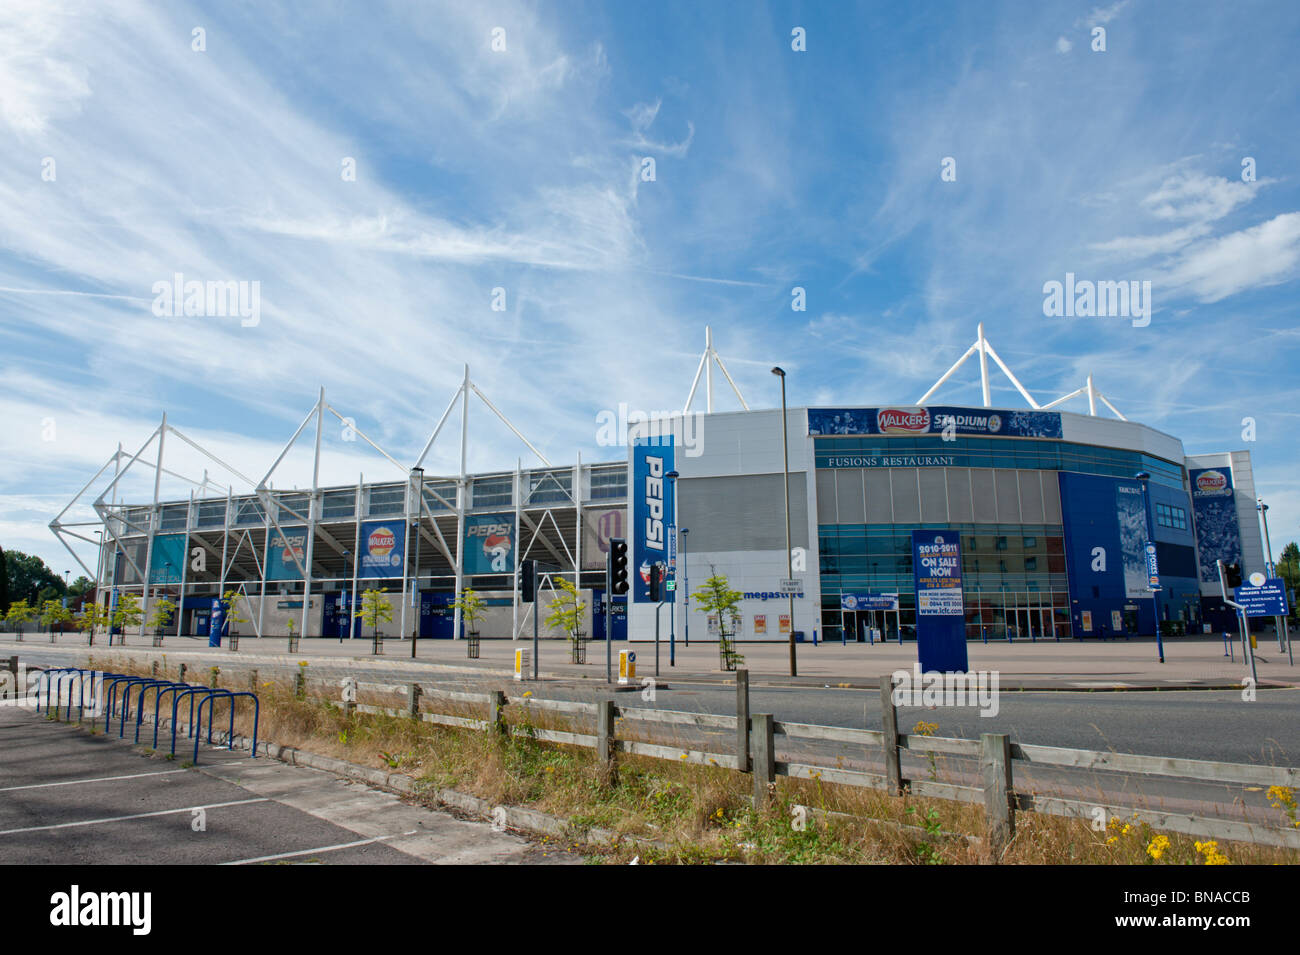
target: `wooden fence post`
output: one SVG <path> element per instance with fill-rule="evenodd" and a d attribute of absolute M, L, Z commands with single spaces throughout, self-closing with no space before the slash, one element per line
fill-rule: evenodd
<path fill-rule="evenodd" d="M 1015 827 L 1014 811 L 1012 801 L 1012 771 L 1009 736 L 1004 734 L 981 734 L 981 754 L 980 761 L 988 838 L 988 845 L 992 862 L 997 863 L 1014 835 Z"/>
<path fill-rule="evenodd" d="M 355 716 L 356 710 L 357 688 L 357 680 L 353 677 L 348 677 L 343 680 L 343 685 L 342 700 L 346 717 L 350 719 Z"/>
<path fill-rule="evenodd" d="M 257 669 L 250 670 L 249 683 L 249 687 L 250 691 L 255 693 L 257 690 L 259 682 L 259 673 Z"/>
<path fill-rule="evenodd" d="M 504 709 L 506 705 L 506 700 L 504 692 L 500 690 L 494 690 L 489 693 L 488 712 L 488 727 L 502 733 L 507 728 L 504 719 Z"/>
<path fill-rule="evenodd" d="M 158 661 L 153 661 L 151 664 L 151 676 L 157 679 L 159 671 L 159 665 Z"/>
<path fill-rule="evenodd" d="M 410 683 L 407 687 L 407 716 L 412 719 L 420 720 L 420 703 L 422 694 L 421 687 L 415 683 Z"/>
<path fill-rule="evenodd" d="M 881 698 L 884 764 L 887 792 L 894 795 L 901 795 L 903 791 L 897 713 L 893 699 L 893 675 L 885 674 L 880 676 L 880 694 Z"/>
<path fill-rule="evenodd" d="M 298 699 L 305 699 L 306 693 L 306 683 L 304 669 L 300 666 L 295 674 L 295 697 Z"/>
<path fill-rule="evenodd" d="M 762 809 L 769 803 L 771 792 L 769 787 L 775 780 L 774 729 L 774 720 L 772 714 L 754 714 L 752 718 L 751 739 L 753 754 L 752 768 L 753 776 L 753 801 L 755 809 Z"/>
<path fill-rule="evenodd" d="M 617 776 L 615 728 L 616 724 L 615 705 L 613 700 L 597 701 L 597 754 L 600 765 L 604 784 L 613 785 L 617 783 Z"/>
<path fill-rule="evenodd" d="M 178 665 L 178 682 L 182 683 L 186 683 L 186 677 L 188 666 L 184 662 Z"/>
<path fill-rule="evenodd" d="M 736 681 L 737 697 L 736 702 L 737 730 L 736 753 L 739 763 L 738 769 L 742 772 L 749 772 L 751 767 L 750 748 L 750 693 L 749 674 L 747 669 L 741 668 L 736 670 Z"/>

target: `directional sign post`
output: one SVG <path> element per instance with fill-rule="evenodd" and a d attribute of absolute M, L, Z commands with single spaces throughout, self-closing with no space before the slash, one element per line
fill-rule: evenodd
<path fill-rule="evenodd" d="M 1235 600 L 1242 607 L 1246 617 L 1286 616 L 1289 612 L 1284 581 L 1280 578 L 1264 579 L 1259 585 L 1252 579 L 1251 585 L 1244 585 L 1234 589 Z"/>

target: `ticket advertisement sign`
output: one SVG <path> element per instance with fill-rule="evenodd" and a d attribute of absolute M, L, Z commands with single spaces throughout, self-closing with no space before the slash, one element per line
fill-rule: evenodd
<path fill-rule="evenodd" d="M 358 576 L 364 578 L 390 578 L 403 576 L 403 559 L 406 527 L 404 521 L 399 520 L 362 522 L 360 530 L 360 558 Z"/>
<path fill-rule="evenodd" d="M 919 661 L 922 671 L 963 672 L 969 668 L 966 644 L 959 536 L 953 532 L 915 529 L 912 533 L 914 590 L 916 597 L 916 625 Z"/>

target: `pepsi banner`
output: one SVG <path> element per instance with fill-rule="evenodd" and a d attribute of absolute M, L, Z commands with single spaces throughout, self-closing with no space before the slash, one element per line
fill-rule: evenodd
<path fill-rule="evenodd" d="M 1231 468 L 1192 469 L 1188 472 L 1199 559 L 1200 582 L 1213 584 L 1218 582 L 1217 561 L 1222 560 L 1226 563 L 1242 563 L 1242 550 Z"/>
<path fill-rule="evenodd" d="M 651 566 L 656 563 L 669 564 L 669 530 L 674 514 L 674 482 L 664 476 L 676 468 L 672 436 L 638 439 L 632 448 L 633 465 L 632 472 L 633 553 L 632 565 L 635 570 L 632 591 L 634 601 L 640 603 L 649 602 L 649 579 Z"/>
<path fill-rule="evenodd" d="M 1061 418 L 1059 413 L 1039 411 L 997 410 L 943 406 L 926 408 L 905 406 L 890 408 L 816 409 L 807 410 L 809 435 L 888 435 L 909 436 L 953 434 L 957 435 L 1062 438 Z"/>
<path fill-rule="evenodd" d="M 916 625 L 919 664 L 922 672 L 965 672 L 968 668 L 959 537 L 955 532 L 928 530 L 914 530 L 912 536 L 914 589 L 916 600 Z"/>
<path fill-rule="evenodd" d="M 403 519 L 388 521 L 371 521 L 362 523 L 360 529 L 360 561 L 358 567 L 358 576 L 362 578 L 390 578 L 403 576 L 403 560 L 406 528 Z"/>
<path fill-rule="evenodd" d="M 278 581 L 301 580 L 302 576 L 299 565 L 306 567 L 307 527 L 302 527 L 283 528 L 283 535 L 273 529 L 270 535 L 266 563 L 267 572 L 266 579 Z"/>
<path fill-rule="evenodd" d="M 465 574 L 502 574 L 514 572 L 515 545 L 515 516 L 511 513 L 465 515 L 465 553 L 463 569 Z"/>

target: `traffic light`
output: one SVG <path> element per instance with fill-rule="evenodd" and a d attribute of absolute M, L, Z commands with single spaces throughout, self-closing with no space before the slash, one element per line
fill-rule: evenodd
<path fill-rule="evenodd" d="M 536 586 L 536 560 L 524 560 L 521 566 L 520 582 L 521 588 L 521 602 L 530 603 L 535 602 Z"/>
<path fill-rule="evenodd" d="M 649 579 L 649 598 L 651 602 L 659 602 L 661 599 L 661 583 L 662 569 L 660 564 L 656 563 L 651 565 Z"/>
<path fill-rule="evenodd" d="M 627 542 L 623 539 L 612 538 L 609 543 L 609 561 L 611 581 L 610 590 L 615 595 L 622 595 L 627 593 L 629 588 L 628 571 Z"/>
<path fill-rule="evenodd" d="M 1241 586 L 1243 582 L 1241 566 L 1239 563 L 1224 564 L 1224 571 L 1226 586 L 1230 589 L 1234 589 Z"/>

